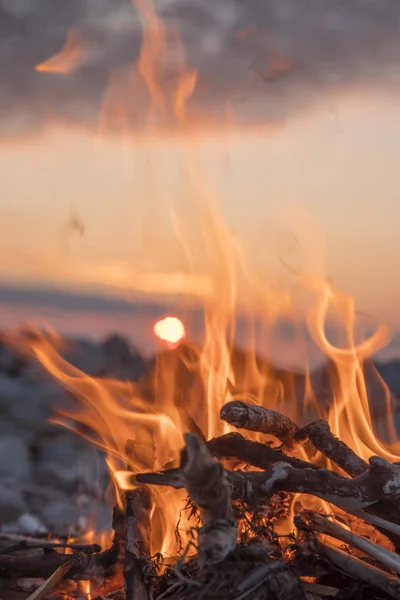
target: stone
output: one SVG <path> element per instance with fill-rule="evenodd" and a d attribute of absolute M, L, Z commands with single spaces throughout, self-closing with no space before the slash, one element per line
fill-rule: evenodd
<path fill-rule="evenodd" d="M 17 480 L 25 480 L 29 478 L 31 471 L 31 459 L 29 451 L 26 444 L 21 438 L 14 436 L 2 436 L 0 439 L 0 480 L 1 482 Z"/>
<path fill-rule="evenodd" d="M 49 533 L 47 529 L 41 521 L 35 516 L 29 513 L 25 513 L 20 515 L 16 523 L 16 528 L 15 530 L 22 534 L 28 534 L 32 535 L 37 534 L 44 534 Z"/>
<path fill-rule="evenodd" d="M 110 377 L 123 380 L 136 380 L 146 373 L 148 369 L 146 364 L 142 356 L 137 351 L 132 349 L 128 341 L 120 335 L 112 335 L 103 342 L 102 347 L 106 360 L 106 364 L 104 374 Z"/>
<path fill-rule="evenodd" d="M 15 523 L 19 517 L 27 511 L 27 506 L 22 493 L 18 490 L 0 483 L 0 524 L 9 523 Z"/>
<path fill-rule="evenodd" d="M 81 511 L 78 507 L 67 501 L 59 500 L 53 500 L 45 502 L 40 512 L 41 519 L 49 529 L 49 530 L 57 533 L 65 529 L 70 530 L 76 529 L 81 515 Z"/>
<path fill-rule="evenodd" d="M 75 443 L 69 443 L 67 439 L 60 441 L 56 438 L 50 442 L 42 445 L 37 449 L 37 461 L 35 467 L 35 478 L 40 484 L 69 493 L 75 492 L 78 488 L 93 491 L 106 488 L 108 477 L 108 473 L 103 454 L 81 443 L 78 437 Z"/>
<path fill-rule="evenodd" d="M 69 362 L 72 365 L 84 373 L 91 376 L 97 376 L 104 370 L 106 363 L 106 358 L 100 345 L 91 341 L 83 339 L 80 339 L 69 342 L 66 347 L 61 353 L 63 358 Z"/>

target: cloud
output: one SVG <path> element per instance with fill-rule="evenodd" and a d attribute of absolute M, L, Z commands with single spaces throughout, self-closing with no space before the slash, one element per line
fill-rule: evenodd
<path fill-rule="evenodd" d="M 199 0 L 161 0 L 156 4 L 167 23 L 179 26 L 189 64 L 198 70 L 198 84 L 193 102 L 214 109 L 224 109 L 228 101 L 242 114 L 273 120 L 284 118 L 305 107 L 332 90 L 364 86 L 397 84 L 399 77 L 398 63 L 400 59 L 400 3 L 396 0 L 222 0 L 210 4 Z M 51 120 L 90 126 L 97 122 L 103 96 L 111 69 L 121 70 L 137 60 L 141 42 L 139 16 L 129 0 L 0 0 L 0 129 L 3 134 L 25 134 L 43 127 Z M 61 50 L 71 29 L 79 30 L 90 50 L 78 70 L 67 76 L 35 71 L 34 67 Z M 135 96 L 130 99 L 137 112 L 145 109 L 146 101 Z"/>

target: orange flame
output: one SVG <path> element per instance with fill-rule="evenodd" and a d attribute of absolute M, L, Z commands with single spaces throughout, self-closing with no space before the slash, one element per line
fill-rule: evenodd
<path fill-rule="evenodd" d="M 319 416 L 328 419 L 334 433 L 350 445 L 364 459 L 376 453 L 392 461 L 400 459 L 400 444 L 393 423 L 393 413 L 388 390 L 370 364 L 370 358 L 388 339 L 388 329 L 382 325 L 370 338 L 360 340 L 356 332 L 356 314 L 353 299 L 335 288 L 325 278 L 294 273 L 295 285 L 280 287 L 248 260 L 241 246 L 224 221 L 213 198 L 206 191 L 199 164 L 189 163 L 181 210 L 174 211 L 168 204 L 176 244 L 182 249 L 182 281 L 196 281 L 204 315 L 204 338 L 200 344 L 184 343 L 157 355 L 154 372 L 136 384 L 108 379 L 90 377 L 64 360 L 59 338 L 38 333 L 23 338 L 22 342 L 49 372 L 78 398 L 81 404 L 71 413 L 59 415 L 58 421 L 75 430 L 80 424 L 93 433 L 85 436 L 106 451 L 110 473 L 118 491 L 132 487 L 132 473 L 177 465 L 185 431 L 195 431 L 208 438 L 230 430 L 219 418 L 220 408 L 230 399 L 240 397 L 280 411 L 301 424 Z M 196 73 L 185 66 L 183 49 L 174 35 L 166 31 L 152 3 L 144 0 L 137 0 L 136 4 L 142 19 L 144 34 L 138 70 L 152 99 L 152 108 L 164 119 L 171 108 L 177 125 L 190 122 L 186 103 L 195 89 Z M 173 556 L 178 552 L 174 530 L 180 514 L 184 492 L 155 489 L 152 517 L 152 552 L 162 551 Z M 299 397 L 299 375 L 276 368 L 256 353 L 256 336 L 262 336 L 266 357 L 280 342 L 285 352 L 296 352 L 306 358 L 307 372 L 302 380 L 303 394 Z M 326 399 L 313 390 L 310 349 L 325 357 Z M 175 343 L 184 338 L 183 324 L 170 318 L 156 324 L 154 331 L 159 338 Z M 178 77 L 173 80 L 172 90 L 167 84 L 165 52 L 172 41 L 180 51 Z M 236 348 L 236 318 L 240 312 L 248 324 L 246 344 L 252 348 L 245 353 Z M 298 339 L 284 346 L 276 332 L 283 318 L 298 332 Z M 385 402 L 385 435 L 379 435 L 373 421 L 377 403 Z M 329 340 L 326 332 L 331 322 L 342 339 L 336 344 Z M 374 382 L 377 399 L 374 404 L 366 377 L 367 368 Z M 140 273 L 149 281 L 160 276 L 159 271 L 151 268 Z M 124 126 L 129 107 L 119 105 L 119 122 Z M 179 521 L 184 544 L 189 521 L 183 516 Z M 266 440 L 261 434 L 248 433 L 250 439 Z M 133 440 L 133 445 L 127 450 L 126 440 Z M 286 68 L 286 62 L 276 67 L 278 71 Z M 321 456 L 309 458 L 321 462 Z"/>
<path fill-rule="evenodd" d="M 67 39 L 64 48 L 58 53 L 46 61 L 36 65 L 35 70 L 41 72 L 46 72 L 67 75 L 71 74 L 78 70 L 85 62 L 90 52 L 90 48 L 88 44 L 84 39 L 80 31 L 76 29 L 71 29 L 68 33 Z"/>

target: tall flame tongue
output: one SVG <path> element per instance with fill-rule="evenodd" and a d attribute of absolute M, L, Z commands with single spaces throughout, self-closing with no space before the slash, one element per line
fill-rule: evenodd
<path fill-rule="evenodd" d="M 171 238 L 161 251 L 158 237 L 146 256 L 154 259 L 151 269 L 137 269 L 134 280 L 158 283 L 161 277 L 159 253 L 168 255 L 167 248 L 172 243 L 181 249 L 179 262 L 162 280 L 174 293 L 179 287 L 202 302 L 205 334 L 201 345 L 179 343 L 179 335 L 172 340 L 174 348 L 158 353 L 154 373 L 137 384 L 90 377 L 62 359 L 62 343 L 59 338 L 38 333 L 24 338 L 24 343 L 47 370 L 81 401 L 73 413 L 60 415 L 59 421 L 72 428 L 91 431 L 90 439 L 106 451 L 108 464 L 118 488 L 129 484 L 123 474 L 127 461 L 133 472 L 159 469 L 178 460 L 185 430 L 196 431 L 209 438 L 229 431 L 219 417 L 220 409 L 226 401 L 236 397 L 251 399 L 267 407 L 279 410 L 301 424 L 319 415 L 328 419 L 334 433 L 356 450 L 363 459 L 375 454 L 399 461 L 400 445 L 395 434 L 388 392 L 367 359 L 385 343 L 388 331 L 382 326 L 366 341 L 356 339 L 354 301 L 321 278 L 296 275 L 311 301 L 302 315 L 294 309 L 299 305 L 296 295 L 272 285 L 247 261 L 235 237 L 224 222 L 213 199 L 208 197 L 197 161 L 190 163 L 180 206 L 174 211 L 170 202 L 166 214 L 171 224 Z M 144 33 L 138 71 L 146 84 L 158 116 L 166 117 L 171 110 L 179 127 L 187 122 L 186 102 L 195 89 L 196 74 L 185 67 L 178 75 L 166 94 L 163 61 L 170 41 L 180 49 L 180 66 L 184 65 L 183 47 L 164 27 L 151 3 L 139 0 L 135 3 L 141 15 Z M 295 388 L 296 376 L 275 369 L 257 356 L 254 341 L 261 331 L 265 350 L 269 351 L 277 346 L 276 324 L 281 317 L 296 324 L 308 321 L 308 335 L 286 345 L 283 351 L 304 356 L 311 345 L 309 336 L 330 362 L 324 373 L 330 377 L 325 405 L 313 391 L 313 373 L 306 373 L 302 403 Z M 174 490 L 156 490 L 152 519 L 152 550 L 176 556 L 177 546 L 174 531 L 182 506 L 183 495 Z M 373 430 L 373 410 L 382 408 L 370 402 L 371 384 L 366 381 L 365 372 L 374 383 L 373 392 L 378 402 L 386 402 L 385 427 L 385 443 Z M 253 348 L 244 354 L 234 349 L 235 319 L 241 310 L 249 323 L 247 344 Z M 328 339 L 327 326 L 333 322 L 342 339 L 336 345 Z M 165 322 L 157 327 L 156 334 L 169 339 Z M 134 442 L 134 452 L 125 455 L 125 444 L 131 438 Z M 185 155 L 193 157 L 193 141 L 191 137 Z M 184 518 L 179 521 L 182 532 L 189 527 Z M 259 434 L 249 432 L 248 438 L 265 439 Z"/>

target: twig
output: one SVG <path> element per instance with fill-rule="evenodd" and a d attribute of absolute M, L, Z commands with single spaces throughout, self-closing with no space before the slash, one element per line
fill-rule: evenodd
<path fill-rule="evenodd" d="M 331 536 L 359 550 L 365 554 L 376 560 L 386 567 L 395 571 L 400 575 L 400 557 L 386 548 L 364 538 L 344 528 L 338 523 L 311 511 L 305 511 L 295 516 L 295 524 L 301 528 L 306 523 L 314 531 Z"/>
<path fill-rule="evenodd" d="M 185 433 L 186 453 L 182 455 L 182 463 L 181 467 L 184 484 L 193 502 L 199 507 L 202 521 L 202 526 L 199 531 L 199 539 L 198 559 L 201 568 L 220 562 L 237 546 L 237 526 L 234 516 L 231 501 L 231 492 L 226 473 L 222 465 L 214 461 L 205 443 L 193 434 Z"/>
<path fill-rule="evenodd" d="M 315 545 L 318 553 L 330 563 L 343 572 L 378 588 L 396 600 L 400 597 L 400 579 L 394 576 L 390 575 L 384 571 L 357 558 L 324 542 L 317 541 Z"/>
<path fill-rule="evenodd" d="M 73 566 L 72 562 L 68 562 L 63 565 L 58 567 L 56 571 L 34 592 L 26 600 L 42 600 L 57 584 L 67 573 Z"/>
<path fill-rule="evenodd" d="M 298 429 L 297 425 L 289 418 L 276 411 L 257 405 L 235 400 L 227 403 L 220 409 L 220 418 L 232 425 L 238 428 L 269 434 L 274 436 L 283 442 L 294 437 Z"/>

